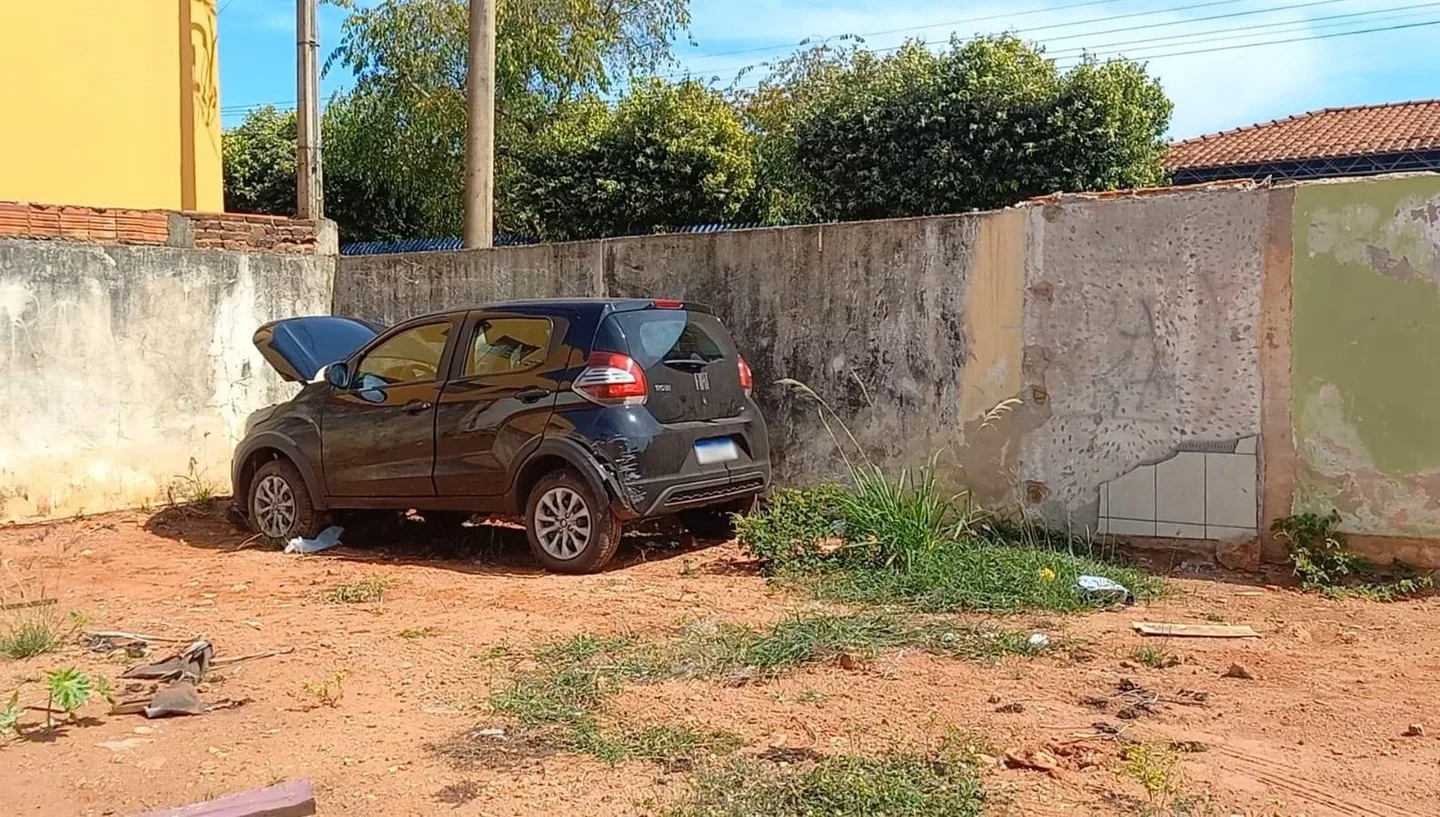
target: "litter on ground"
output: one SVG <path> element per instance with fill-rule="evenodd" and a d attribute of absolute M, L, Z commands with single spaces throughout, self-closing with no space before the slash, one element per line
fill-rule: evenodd
<path fill-rule="evenodd" d="M 300 537 L 291 538 L 284 549 L 284 553 L 294 553 L 307 554 L 319 552 L 337 546 L 340 542 L 340 537 L 343 532 L 343 528 L 339 526 L 329 526 L 313 539 L 307 539 Z"/>

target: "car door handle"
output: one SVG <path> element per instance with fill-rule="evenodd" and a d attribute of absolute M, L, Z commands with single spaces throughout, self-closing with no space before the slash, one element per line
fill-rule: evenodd
<path fill-rule="evenodd" d="M 419 414 L 430 409 L 434 405 L 429 401 L 413 400 L 405 404 L 403 410 L 408 414 Z"/>
<path fill-rule="evenodd" d="M 550 395 L 551 391 L 541 388 L 536 388 L 518 392 L 515 396 L 517 400 L 526 403 L 534 403 Z"/>

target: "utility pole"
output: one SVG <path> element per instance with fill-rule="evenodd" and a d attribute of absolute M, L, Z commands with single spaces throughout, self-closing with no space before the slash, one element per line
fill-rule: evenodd
<path fill-rule="evenodd" d="M 302 219 L 318 220 L 324 217 L 323 194 L 323 173 L 317 59 L 318 43 L 317 0 L 296 0 L 297 24 L 297 216 Z"/>
<path fill-rule="evenodd" d="M 496 11 L 495 0 L 469 0 L 469 36 L 467 78 L 467 120 L 464 247 L 469 248 L 487 248 L 493 246 L 494 111 L 495 37 Z"/>

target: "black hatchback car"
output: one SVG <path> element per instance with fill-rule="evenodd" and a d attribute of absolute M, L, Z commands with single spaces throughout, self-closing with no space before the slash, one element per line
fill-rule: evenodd
<path fill-rule="evenodd" d="M 771 482 L 767 428 L 752 398 L 752 375 L 725 326 L 703 305 L 661 300 L 582 299 L 507 302 L 424 315 L 387 329 L 362 320 L 330 316 L 300 317 L 268 323 L 253 338 L 265 359 L 287 380 L 307 383 L 292 400 L 252 415 L 235 453 L 232 478 L 237 505 L 256 531 L 273 539 L 314 536 L 325 524 L 328 511 L 346 509 L 410 509 L 463 519 L 475 513 L 521 514 L 536 559 L 550 570 L 578 573 L 599 570 L 614 556 L 625 521 L 674 513 L 698 531 L 750 506 Z"/>

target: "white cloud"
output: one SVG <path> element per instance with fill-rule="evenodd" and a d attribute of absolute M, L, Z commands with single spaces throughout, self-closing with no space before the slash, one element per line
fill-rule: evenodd
<path fill-rule="evenodd" d="M 1178 52 L 1328 34 L 1434 18 L 1434 12 L 1397 12 L 1372 18 L 1318 19 L 1360 12 L 1380 12 L 1411 4 L 1402 0 L 1330 0 L 1302 8 L 1274 11 L 1279 6 L 1297 5 L 1266 0 L 1240 0 L 1187 11 L 1111 19 L 1115 16 L 1155 11 L 1154 2 L 1113 2 L 1073 9 L 1075 0 L 1021 3 L 902 0 L 693 0 L 693 34 L 704 52 L 717 53 L 789 43 L 777 49 L 707 58 L 678 49 L 684 66 L 698 75 L 730 78 L 740 68 L 784 56 L 802 39 L 890 31 L 866 37 L 867 48 L 886 49 L 912 37 L 943 42 L 954 28 L 961 35 L 1012 30 L 1027 40 L 1043 42 L 1052 54 L 1062 58 L 1076 48 L 1142 41 L 1105 50 L 1129 49 L 1127 55 L 1142 59 Z M 1423 44 L 1434 31 L 1423 30 L 1306 41 L 1154 59 L 1148 63 L 1176 104 L 1171 135 L 1181 138 L 1280 117 L 1331 104 L 1337 95 L 1354 95 L 1364 84 L 1356 75 L 1382 61 L 1395 59 L 1397 42 L 1412 46 L 1415 53 L 1428 53 Z M 942 26 L 935 25 L 991 16 L 999 19 Z M 1198 19 L 1238 13 L 1242 16 L 1206 20 Z M 1233 31 L 1247 26 L 1271 26 L 1250 31 Z"/>

